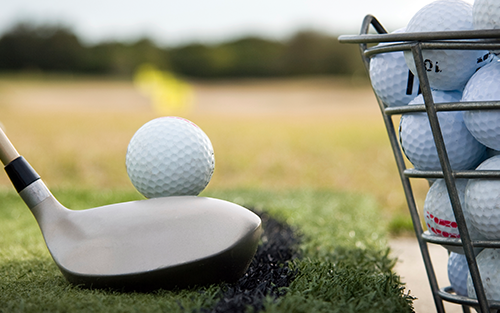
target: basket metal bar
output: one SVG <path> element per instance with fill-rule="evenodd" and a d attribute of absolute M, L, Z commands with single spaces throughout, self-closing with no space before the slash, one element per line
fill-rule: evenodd
<path fill-rule="evenodd" d="M 455 247 L 463 246 L 462 240 L 458 238 L 448 238 L 432 235 L 429 231 L 425 231 L 422 235 L 426 242 L 430 242 L 436 244 L 450 246 L 457 246 Z M 500 248 L 500 240 L 472 240 L 473 247 L 484 248 Z"/>
<path fill-rule="evenodd" d="M 391 116 L 385 114 L 385 106 L 377 96 L 377 99 L 389 137 L 390 144 L 394 154 L 399 174 L 405 194 L 406 199 L 409 209 L 413 225 L 423 260 L 437 311 L 439 313 L 445 312 L 442 299 L 439 294 L 439 288 L 427 244 L 424 240 L 421 235 L 423 231 L 411 184 L 408 178 L 404 174 L 406 167 L 396 134 Z M 375 17 L 369 15 L 364 18 L 361 30 L 361 34 L 367 33 L 371 25 L 380 33 L 387 33 Z M 363 55 L 363 51 L 366 50 L 366 44 L 362 43 L 360 47 L 362 57 L 366 70 L 369 71 L 369 58 Z"/>
<path fill-rule="evenodd" d="M 473 283 L 475 288 L 481 311 L 485 313 L 489 311 L 488 304 L 484 291 L 475 257 L 474 251 L 463 213 L 453 174 L 447 153 L 432 95 L 425 67 L 421 43 L 413 43 L 412 50 L 413 57 L 419 78 L 423 97 L 429 121 L 438 155 L 443 173 L 443 177 L 447 187 L 448 193 L 450 199 L 465 253 Z"/>
<path fill-rule="evenodd" d="M 500 103 L 497 101 L 481 101 L 475 102 L 469 101 L 471 102 L 459 102 L 441 103 L 435 104 L 436 111 L 453 111 L 476 110 L 480 109 L 485 110 L 489 110 L 500 109 Z M 385 109 L 385 113 L 389 115 L 397 115 L 407 113 L 422 112 L 426 112 L 425 104 L 418 105 L 416 104 L 411 106 L 389 107 Z"/>
<path fill-rule="evenodd" d="M 443 299 L 449 302 L 460 304 L 462 304 L 462 308 L 476 307 L 477 309 L 478 305 L 478 301 L 477 300 L 462 296 L 456 295 L 457 294 L 452 294 L 453 290 L 454 289 L 451 286 L 440 289 L 439 293 Z M 467 312 L 465 310 L 464 308 L 464 312 Z"/>
<path fill-rule="evenodd" d="M 497 41 L 493 42 L 489 40 L 484 40 L 480 41 L 463 41 L 459 42 L 455 41 L 442 41 L 422 42 L 418 41 L 421 45 L 421 49 L 446 50 L 487 50 L 500 49 L 500 42 Z M 365 56 L 370 57 L 377 54 L 384 53 L 394 52 L 399 51 L 410 51 L 414 42 L 403 42 L 401 43 L 397 43 L 385 44 L 381 46 L 376 46 L 365 49 L 363 52 Z"/>
<path fill-rule="evenodd" d="M 469 307 L 473 307 L 477 309 L 479 305 L 478 300 L 469 298 L 464 296 L 457 295 L 452 293 L 454 289 L 450 286 L 448 287 L 442 288 L 439 292 L 443 299 L 450 302 L 460 304 L 462 304 L 464 308 L 466 304 Z M 497 312 L 500 308 L 500 302 L 498 301 L 490 301 L 489 303 L 490 311 L 487 312 Z"/>
<path fill-rule="evenodd" d="M 453 174 L 454 178 L 475 179 L 500 179 L 500 170 L 464 170 L 462 171 L 455 171 Z M 413 169 L 406 169 L 404 173 L 407 177 L 414 178 L 443 178 L 444 176 L 443 171 L 424 171 L 418 170 L 411 168 Z"/>

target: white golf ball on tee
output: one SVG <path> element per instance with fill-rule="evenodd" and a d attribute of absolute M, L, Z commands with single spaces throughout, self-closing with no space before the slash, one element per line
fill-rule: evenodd
<path fill-rule="evenodd" d="M 462 90 L 468 80 L 478 68 L 490 61 L 489 51 L 477 50 L 447 50 L 436 49 L 422 51 L 425 68 L 431 88 L 442 90 Z M 472 5 L 466 2 L 459 0 L 437 0 L 423 7 L 415 14 L 407 25 L 406 32 L 425 32 L 473 30 Z M 411 51 L 405 51 L 404 53 L 407 64 L 411 71 L 417 76 L 417 72 L 412 53 Z"/>
<path fill-rule="evenodd" d="M 207 135 L 196 125 L 190 121 L 182 118 L 169 116 L 155 119 L 142 126 L 133 136 L 128 146 L 126 158 L 126 168 L 131 181 L 138 191 L 148 198 L 189 195 L 198 195 L 208 185 L 213 173 L 215 164 L 213 147 Z"/>

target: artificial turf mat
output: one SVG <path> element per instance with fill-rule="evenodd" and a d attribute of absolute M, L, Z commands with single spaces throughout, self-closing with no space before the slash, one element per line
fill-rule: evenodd
<path fill-rule="evenodd" d="M 262 214 L 265 235 L 247 275 L 235 284 L 223 284 L 176 290 L 155 290 L 151 292 L 122 292 L 110 290 L 88 289 L 69 284 L 63 277 L 51 259 L 35 221 L 32 215 L 13 190 L 0 189 L 0 312 L 259 312 L 412 312 L 412 297 L 405 292 L 404 285 L 392 270 L 395 260 L 389 257 L 389 251 L 385 242 L 386 221 L 372 198 L 361 195 L 325 190 L 289 190 L 281 192 L 245 189 L 211 192 L 208 196 L 223 199 L 251 207 Z M 69 207 L 75 209 L 82 209 L 137 198 L 137 194 L 125 192 L 67 189 L 54 191 L 56 198 Z"/>

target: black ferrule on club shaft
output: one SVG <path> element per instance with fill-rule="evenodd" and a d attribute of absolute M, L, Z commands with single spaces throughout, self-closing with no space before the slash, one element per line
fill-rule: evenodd
<path fill-rule="evenodd" d="M 27 161 L 21 156 L 12 161 L 7 165 L 5 166 L 5 170 L 11 181 L 16 189 L 18 193 L 31 184 L 40 178 L 40 177 Z"/>

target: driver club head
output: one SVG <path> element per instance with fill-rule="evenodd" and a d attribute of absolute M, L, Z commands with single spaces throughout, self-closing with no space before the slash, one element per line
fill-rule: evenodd
<path fill-rule="evenodd" d="M 243 276 L 255 253 L 262 233 L 261 220 L 256 214 L 234 203 L 217 199 L 193 196 L 164 197 L 120 203 L 78 211 L 68 209 L 59 203 L 26 160 L 17 153 L 4 134 L 0 129 L 0 157 L 11 180 L 19 194 L 31 210 L 38 223 L 51 256 L 67 280 L 71 283 L 88 287 L 138 290 L 160 288 L 183 287 L 221 282 L 233 282 Z"/>

